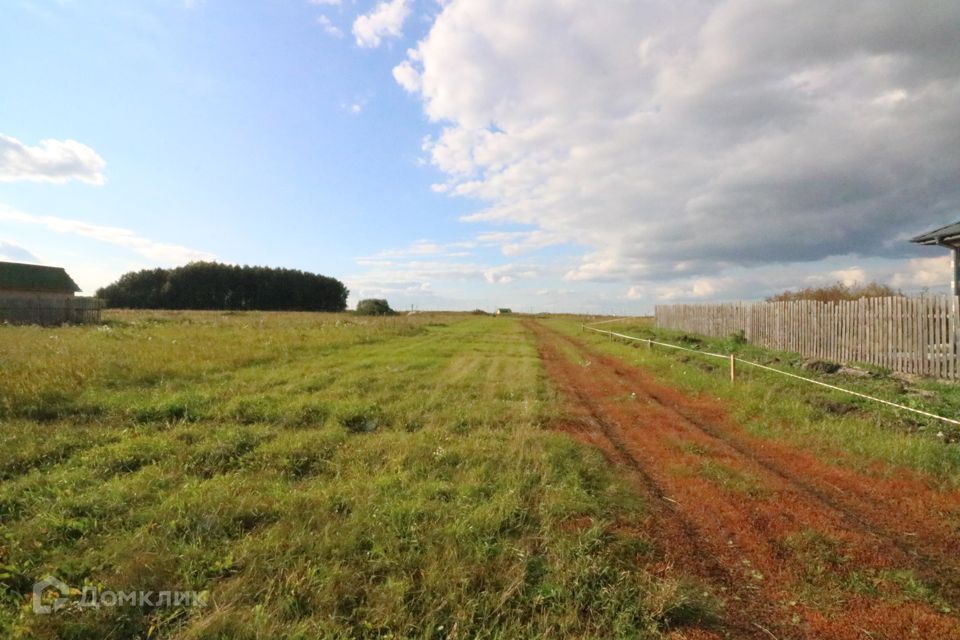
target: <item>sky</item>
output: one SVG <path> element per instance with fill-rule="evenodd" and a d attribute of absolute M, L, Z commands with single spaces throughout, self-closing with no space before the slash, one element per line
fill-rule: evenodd
<path fill-rule="evenodd" d="M 944 249 L 910 245 L 909 237 L 960 220 L 960 2 L 942 0 L 538 0 L 4 0 L 0 5 L 0 259 L 65 266 L 87 295 L 132 270 L 204 260 L 294 268 L 341 278 L 351 290 L 351 304 L 364 297 L 385 297 L 397 308 L 648 313 L 656 303 L 759 299 L 788 288 L 878 280 L 909 292 L 946 292 L 951 264 Z"/>

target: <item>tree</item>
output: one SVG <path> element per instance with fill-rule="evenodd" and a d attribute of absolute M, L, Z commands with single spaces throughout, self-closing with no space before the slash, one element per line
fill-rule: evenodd
<path fill-rule="evenodd" d="M 236 310 L 344 311 L 349 291 L 338 279 L 291 269 L 227 265 L 210 262 L 197 262 L 172 269 L 154 269 L 124 274 L 117 282 L 98 290 L 97 294 L 109 307 L 171 309 Z"/>
<path fill-rule="evenodd" d="M 356 313 L 359 315 L 391 315 L 395 313 L 391 308 L 386 299 L 371 299 L 360 300 L 357 305 Z"/>

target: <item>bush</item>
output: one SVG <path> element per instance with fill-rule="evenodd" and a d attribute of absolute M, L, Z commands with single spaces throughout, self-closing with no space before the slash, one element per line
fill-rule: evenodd
<path fill-rule="evenodd" d="M 395 313 L 391 308 L 386 299 L 371 299 L 360 300 L 357 305 L 356 313 L 359 315 L 391 315 Z"/>
<path fill-rule="evenodd" d="M 794 291 L 789 290 L 767 298 L 767 302 L 785 302 L 801 300 L 812 300 L 824 302 L 832 302 L 877 297 L 892 297 L 903 296 L 902 292 L 888 285 L 874 282 L 863 284 L 848 285 L 838 282 L 830 286 L 814 287 L 809 287 Z"/>

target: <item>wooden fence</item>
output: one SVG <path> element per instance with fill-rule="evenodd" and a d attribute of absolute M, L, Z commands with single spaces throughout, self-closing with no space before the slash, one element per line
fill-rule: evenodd
<path fill-rule="evenodd" d="M 796 352 L 805 357 L 822 359 L 842 363 L 860 362 L 880 366 L 896 372 L 954 379 L 960 378 L 957 343 L 958 317 L 957 297 L 951 296 L 913 298 L 903 297 L 868 298 L 831 303 L 811 301 L 673 305 L 657 305 L 656 310 L 656 326 L 716 337 L 725 337 L 742 331 L 749 342 L 773 349 Z"/>
<path fill-rule="evenodd" d="M 0 295 L 0 323 L 21 324 L 59 325 L 66 323 L 95 323 L 100 321 L 102 305 L 100 299 L 88 297 L 32 298 L 16 297 L 7 297 Z"/>

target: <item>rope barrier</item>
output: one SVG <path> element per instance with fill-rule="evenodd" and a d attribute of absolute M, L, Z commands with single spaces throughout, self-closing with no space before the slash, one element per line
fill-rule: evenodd
<path fill-rule="evenodd" d="M 618 322 L 629 319 L 624 317 L 620 317 L 612 319 L 589 323 L 583 326 L 595 326 L 603 324 Z"/>
<path fill-rule="evenodd" d="M 733 378 L 735 363 L 739 363 L 786 376 L 872 401 L 955 425 L 960 426 L 960 420 L 945 417 L 925 411 L 896 403 L 799 375 L 747 360 L 737 358 L 732 354 L 717 354 L 645 338 L 641 338 L 611 331 L 597 329 L 590 325 L 580 325 L 584 329 L 624 339 L 648 343 L 648 345 L 656 345 L 722 359 L 730 361 L 731 371 L 731 378 Z M 594 325 L 602 323 L 590 323 Z"/>

